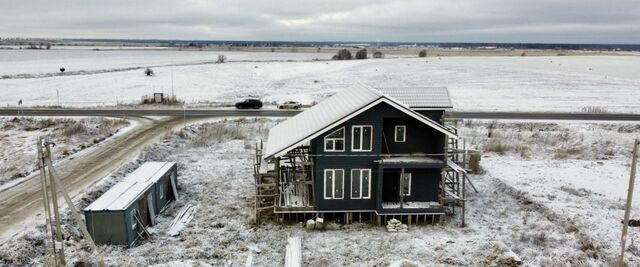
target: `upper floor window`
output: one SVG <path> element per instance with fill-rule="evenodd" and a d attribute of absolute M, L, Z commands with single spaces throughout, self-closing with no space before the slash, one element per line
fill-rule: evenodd
<path fill-rule="evenodd" d="M 324 169 L 324 199 L 344 199 L 344 169 Z"/>
<path fill-rule="evenodd" d="M 324 140 L 324 151 L 344 151 L 345 129 L 346 128 L 342 127 L 326 136 Z"/>
<path fill-rule="evenodd" d="M 398 125 L 396 126 L 395 127 L 395 139 L 394 137 L 395 142 L 405 142 L 406 140 L 406 126 L 404 125 Z"/>
<path fill-rule="evenodd" d="M 352 131 L 352 151 L 372 151 L 372 126 L 353 126 Z"/>
<path fill-rule="evenodd" d="M 371 169 L 351 169 L 351 199 L 371 199 L 371 185 L 370 181 L 371 175 Z"/>

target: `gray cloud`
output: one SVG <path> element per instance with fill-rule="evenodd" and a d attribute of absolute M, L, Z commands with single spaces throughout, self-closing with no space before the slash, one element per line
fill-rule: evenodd
<path fill-rule="evenodd" d="M 226 40 L 264 40 L 415 41 L 544 42 L 613 43 L 640 43 L 640 1 L 634 0 L 599 1 L 589 0 L 486 0 L 482 1 L 474 0 L 332 0 L 314 1 L 292 0 L 256 0 L 252 1 L 214 0 L 168 0 L 146 1 L 116 0 L 103 1 L 95 0 L 67 0 L 61 1 L 39 0 L 22 1 L 18 0 L 9 0 L 0 4 L 0 37 L 133 38 Z"/>

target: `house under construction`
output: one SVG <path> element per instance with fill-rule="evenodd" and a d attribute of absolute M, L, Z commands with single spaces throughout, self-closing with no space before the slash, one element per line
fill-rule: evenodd
<path fill-rule="evenodd" d="M 379 224 L 393 217 L 411 224 L 439 222 L 443 216 L 460 210 L 464 225 L 465 188 L 469 180 L 466 174 L 466 150 L 458 148 L 457 130 L 444 124 L 444 111 L 452 107 L 447 87 L 420 87 L 375 89 L 361 86 L 340 92 L 305 111 L 283 122 L 271 129 L 266 144 L 258 146 L 254 170 L 256 187 L 255 206 L 257 220 L 273 215 L 277 218 L 286 219 L 334 218 L 347 223 L 367 220 Z"/>

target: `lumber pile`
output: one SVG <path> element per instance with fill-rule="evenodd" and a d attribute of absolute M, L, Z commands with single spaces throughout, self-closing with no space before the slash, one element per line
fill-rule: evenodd
<path fill-rule="evenodd" d="M 401 221 L 398 220 L 394 218 L 390 219 L 392 220 L 389 220 L 386 227 L 388 232 L 406 232 L 408 231 L 408 227 L 406 224 L 402 224 Z"/>

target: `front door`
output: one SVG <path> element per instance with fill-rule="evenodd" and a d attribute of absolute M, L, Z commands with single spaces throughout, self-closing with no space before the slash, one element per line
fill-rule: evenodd
<path fill-rule="evenodd" d="M 400 199 L 399 198 L 399 183 L 400 171 L 389 169 L 383 169 L 383 177 L 382 200 L 383 203 L 398 203 Z"/>

